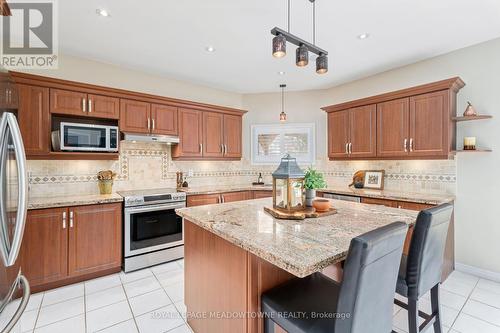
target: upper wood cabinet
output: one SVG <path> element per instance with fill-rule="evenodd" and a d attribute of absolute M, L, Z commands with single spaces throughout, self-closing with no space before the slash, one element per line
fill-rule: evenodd
<path fill-rule="evenodd" d="M 203 156 L 203 130 L 202 126 L 203 122 L 203 113 L 197 110 L 187 109 L 181 108 L 183 109 L 179 109 L 179 137 L 180 143 L 172 147 L 172 157 L 191 157 L 198 158 Z"/>
<path fill-rule="evenodd" d="M 376 105 L 369 105 L 331 113 L 328 114 L 328 130 L 329 134 L 328 141 L 329 157 L 333 159 L 338 158 L 351 158 L 372 157 L 376 156 Z"/>
<path fill-rule="evenodd" d="M 241 158 L 242 154 L 242 115 L 234 115 L 224 114 L 223 120 L 224 126 L 223 133 L 224 141 L 223 139 L 224 149 L 224 157 L 233 158 Z"/>
<path fill-rule="evenodd" d="M 18 87 L 19 98 L 18 121 L 23 140 L 25 151 L 27 158 L 46 156 L 50 153 L 50 124 L 49 101 L 49 88 L 19 84 Z"/>
<path fill-rule="evenodd" d="M 172 157 L 178 159 L 209 159 L 213 160 L 238 159 L 242 157 L 242 115 L 229 114 L 217 112 L 212 112 L 189 109 L 179 109 L 179 137 L 180 143 L 172 147 Z"/>
<path fill-rule="evenodd" d="M 178 135 L 178 108 L 173 106 L 156 104 L 152 104 L 151 107 L 152 128 L 151 132 L 154 134 L 167 135 Z"/>
<path fill-rule="evenodd" d="M 451 118 L 456 115 L 456 96 L 459 90 L 465 85 L 459 77 L 358 100 L 322 108 L 328 113 L 328 154 L 330 159 L 406 159 L 439 158 L 446 159 L 456 146 L 456 124 Z"/>
<path fill-rule="evenodd" d="M 50 112 L 56 114 L 98 118 L 119 119 L 119 99 L 117 98 L 92 94 L 88 94 L 83 92 L 59 89 L 50 89 Z"/>
<path fill-rule="evenodd" d="M 120 102 L 120 129 L 122 132 L 139 133 L 143 133 L 147 134 L 150 133 L 151 127 L 151 104 L 149 103 L 139 101 L 122 99 Z"/>
<path fill-rule="evenodd" d="M 390 157 L 407 156 L 409 151 L 409 99 L 405 98 L 377 104 L 377 156 L 382 157 Z"/>

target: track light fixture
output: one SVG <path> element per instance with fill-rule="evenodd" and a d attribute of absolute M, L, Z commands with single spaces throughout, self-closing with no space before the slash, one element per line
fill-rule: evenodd
<path fill-rule="evenodd" d="M 313 42 L 310 43 L 290 33 L 290 0 L 288 0 L 288 21 L 287 32 L 277 27 L 276 27 L 271 30 L 271 34 L 275 36 L 272 42 L 272 53 L 274 57 L 280 58 L 286 56 L 286 43 L 289 42 L 297 46 L 296 55 L 296 65 L 300 67 L 307 66 L 309 61 L 309 52 L 311 52 L 318 55 L 316 62 L 316 72 L 319 74 L 324 74 L 328 72 L 328 52 L 320 48 L 315 45 L 316 33 L 316 23 L 315 0 L 309 0 L 313 6 Z"/>

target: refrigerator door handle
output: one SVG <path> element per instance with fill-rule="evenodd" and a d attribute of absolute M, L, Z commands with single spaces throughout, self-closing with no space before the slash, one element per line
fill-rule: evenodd
<path fill-rule="evenodd" d="M 20 304 L 18 308 L 11 319 L 8 323 L 4 328 L 1 333 L 6 333 L 11 332 L 11 331 L 18 322 L 19 321 L 27 306 L 30 296 L 30 292 L 31 294 L 29 283 L 27 279 L 22 275 L 21 276 L 20 274 L 18 278 L 23 290 L 23 295 Z"/>
<path fill-rule="evenodd" d="M 24 147 L 19 127 L 16 119 L 14 115 L 10 113 L 7 113 L 3 116 L 6 117 L 7 124 L 10 130 L 16 158 L 18 179 L 18 200 L 16 222 L 12 245 L 9 252 L 4 243 L 2 246 L 3 258 L 7 267 L 14 265 L 20 252 L 21 244 L 25 226 L 27 210 L 27 194 L 28 188 L 27 179 L 26 160 Z M 3 142 L 4 146 L 8 142 Z"/>

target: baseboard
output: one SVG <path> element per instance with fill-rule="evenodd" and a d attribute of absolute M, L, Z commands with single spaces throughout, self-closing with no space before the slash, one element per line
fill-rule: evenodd
<path fill-rule="evenodd" d="M 456 262 L 458 263 L 455 263 L 455 269 L 458 271 L 465 273 L 471 274 L 476 276 L 479 277 L 497 282 L 500 282 L 500 273 L 487 270 L 472 266 L 460 263 Z"/>

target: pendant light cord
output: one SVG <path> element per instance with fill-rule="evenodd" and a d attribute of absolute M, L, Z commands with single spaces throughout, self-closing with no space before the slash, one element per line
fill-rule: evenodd
<path fill-rule="evenodd" d="M 315 6 L 315 2 L 313 2 L 313 45 L 315 45 L 316 37 L 316 17 Z"/>
<path fill-rule="evenodd" d="M 282 87 L 282 113 L 284 113 L 284 85 L 282 85 L 281 89 Z"/>
<path fill-rule="evenodd" d="M 287 15 L 288 13 L 287 18 L 287 29 L 289 34 L 290 32 L 290 0 L 288 0 L 288 6 Z"/>

